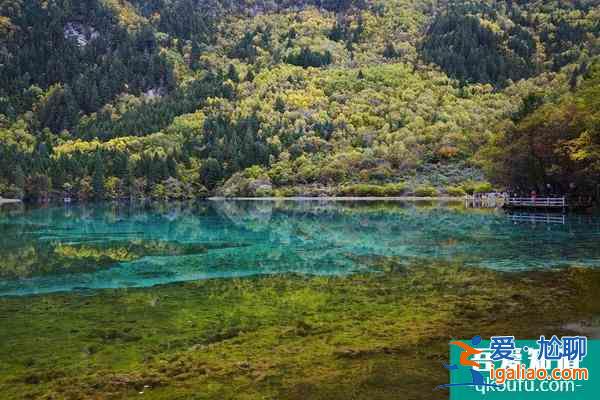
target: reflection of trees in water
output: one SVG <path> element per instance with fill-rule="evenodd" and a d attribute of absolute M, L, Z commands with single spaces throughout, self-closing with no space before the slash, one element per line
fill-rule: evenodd
<path fill-rule="evenodd" d="M 443 205 L 388 202 L 283 201 L 210 201 L 193 203 L 84 205 L 4 210 L 0 211 L 0 278 L 29 277 L 55 273 L 94 272 L 120 265 L 136 268 L 150 276 L 196 276 L 201 273 L 208 276 L 216 272 L 225 275 L 290 271 L 318 273 L 337 272 L 370 264 L 369 260 L 383 256 L 395 256 L 403 258 L 443 258 L 503 268 L 554 265 L 562 263 L 592 263 L 600 259 L 600 250 L 596 244 L 600 230 L 590 222 L 550 226 L 514 224 L 503 213 L 475 212 L 449 208 Z"/>
<path fill-rule="evenodd" d="M 215 201 L 211 202 L 211 207 L 219 215 L 228 220 L 236 226 L 257 231 L 268 229 L 273 211 L 274 206 L 273 202 L 267 201 L 231 201 L 226 200 L 222 201 Z"/>

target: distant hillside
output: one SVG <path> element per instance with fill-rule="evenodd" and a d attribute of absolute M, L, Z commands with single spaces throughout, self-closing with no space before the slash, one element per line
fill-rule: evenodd
<path fill-rule="evenodd" d="M 597 84 L 594 65 L 600 49 L 600 6 L 598 1 L 530 1 L 324 0 L 320 1 L 132 0 L 33 1 L 1 0 L 0 9 L 0 196 L 34 199 L 67 195 L 81 199 L 130 197 L 185 198 L 212 193 L 231 195 L 349 194 L 455 194 L 490 188 L 486 181 L 503 185 L 517 184 L 491 167 L 501 160 L 495 148 L 521 130 L 528 115 L 547 104 L 563 104 L 571 94 Z M 572 178 L 585 187 L 596 170 L 581 160 L 594 158 L 580 156 L 570 167 L 580 172 L 564 175 L 545 173 L 520 184 L 539 185 L 547 181 L 560 186 Z M 588 150 L 593 152 L 599 139 L 592 129 Z"/>

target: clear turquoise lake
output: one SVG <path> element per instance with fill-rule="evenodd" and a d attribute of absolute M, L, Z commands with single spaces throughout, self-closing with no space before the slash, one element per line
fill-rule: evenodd
<path fill-rule="evenodd" d="M 460 203 L 340 201 L 262 201 L 224 200 L 199 202 L 194 204 L 135 205 L 121 204 L 49 206 L 45 207 L 5 206 L 0 209 L 0 295 L 26 295 L 63 291 L 83 291 L 103 288 L 144 287 L 175 282 L 216 278 L 233 278 L 264 274 L 284 274 L 339 275 L 372 270 L 373 263 L 382 257 L 395 257 L 405 262 L 441 260 L 508 271 L 569 266 L 600 266 L 600 218 L 586 215 L 509 214 L 500 211 L 464 209 Z"/>

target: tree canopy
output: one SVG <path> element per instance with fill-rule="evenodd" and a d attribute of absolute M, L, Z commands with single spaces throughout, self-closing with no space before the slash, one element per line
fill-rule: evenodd
<path fill-rule="evenodd" d="M 598 166 L 596 104 L 600 9 L 594 1 L 466 1 L 434 2 L 427 0 L 236 1 L 220 0 L 88 0 L 77 2 L 65 0 L 3 0 L 0 9 L 0 196 L 35 199 L 66 195 L 83 199 L 134 197 L 186 198 L 213 193 L 273 194 L 370 193 L 374 186 L 407 192 L 465 193 L 487 185 L 487 179 L 504 186 L 567 185 L 572 181 L 584 188 L 591 185 Z"/>

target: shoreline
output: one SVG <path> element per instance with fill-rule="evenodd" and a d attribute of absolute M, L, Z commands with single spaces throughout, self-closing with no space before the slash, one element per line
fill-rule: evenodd
<path fill-rule="evenodd" d="M 199 198 L 195 200 L 210 201 L 408 201 L 412 202 L 425 201 L 458 202 L 462 202 L 465 200 L 461 197 L 439 196 L 430 197 L 404 196 L 392 196 L 388 197 L 376 196 L 324 196 L 320 197 L 314 196 L 302 196 L 280 197 L 268 196 L 270 197 L 234 197 L 212 196 L 211 197 Z M 24 201 L 17 199 L 8 199 L 0 198 L 0 205 L 5 204 L 10 204 L 21 203 Z M 106 199 L 99 202 L 111 202 L 130 201 L 121 199 L 110 200 Z M 57 202 L 62 204 L 63 202 L 58 199 L 53 199 L 46 203 L 53 203 Z M 86 201 L 76 201 L 73 203 L 95 203 Z M 159 200 L 144 199 L 139 201 L 157 201 Z M 167 200 L 171 202 L 183 201 L 181 200 Z"/>
<path fill-rule="evenodd" d="M 0 198 L 0 205 L 7 204 L 20 203 L 21 201 L 22 200 L 16 199 L 10 199 Z"/>
<path fill-rule="evenodd" d="M 458 197 L 440 196 L 430 197 L 402 196 L 383 197 L 373 196 L 366 196 L 362 197 L 354 196 L 348 196 L 344 197 L 336 196 L 314 197 L 306 196 L 280 197 L 220 197 L 210 197 L 206 200 L 215 201 L 225 201 L 229 200 L 242 201 L 294 201 L 433 201 L 456 202 L 461 202 L 465 199 Z"/>

